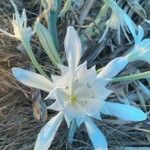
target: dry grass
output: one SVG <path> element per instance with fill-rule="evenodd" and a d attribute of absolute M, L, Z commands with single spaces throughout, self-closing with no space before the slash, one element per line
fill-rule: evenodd
<path fill-rule="evenodd" d="M 31 66 L 30 62 L 28 58 L 25 54 L 20 53 L 16 48 L 19 43 L 12 39 L 0 34 L 0 150 L 32 150 L 34 145 L 35 140 L 39 131 L 44 124 L 47 117 L 47 111 L 41 113 L 41 109 L 39 105 L 44 105 L 43 100 L 37 101 L 37 95 L 41 94 L 43 98 L 46 93 L 40 93 L 40 91 L 29 89 L 19 84 L 11 75 L 11 68 L 15 66 L 19 66 L 25 68 Z M 103 116 L 103 121 L 100 122 L 96 121 L 96 122 L 99 127 L 103 132 L 108 140 L 108 145 L 110 146 L 110 150 L 114 150 L 116 147 L 123 148 L 127 146 L 141 146 L 150 147 L 150 129 L 148 125 L 150 118 L 144 122 L 136 123 L 124 122 L 120 120 L 116 120 L 115 118 L 108 118 L 107 116 Z M 87 59 L 90 61 L 89 66 L 96 64 L 99 66 L 103 66 L 112 59 L 123 54 L 131 45 L 127 44 L 123 38 L 123 43 L 116 50 L 117 43 L 111 40 L 112 33 L 108 36 L 110 36 L 105 43 L 101 43 L 104 45 L 98 45 L 96 40 L 83 32 L 86 30 L 81 28 L 81 32 L 83 33 L 84 37 L 83 41 L 85 42 L 84 45 L 89 44 L 85 51 L 84 60 Z M 150 111 L 150 107 L 149 97 L 143 93 L 139 86 L 137 81 L 135 82 L 129 82 L 112 85 L 109 87 L 116 91 L 110 98 L 115 102 L 118 98 L 123 101 L 123 100 L 130 99 L 132 104 L 136 106 L 141 107 L 144 111 L 148 112 Z M 68 144 L 66 139 L 67 135 L 67 129 L 66 124 L 67 123 L 63 122 L 58 132 L 54 141 L 51 149 L 58 150 L 64 150 L 68 149 L 75 150 L 91 150 L 92 146 L 88 138 L 85 128 L 81 127 L 76 134 L 74 142 L 73 147 Z M 0 11 L 0 27 L 11 32 L 10 23 L 8 19 L 12 13 L 11 7 L 7 1 L 0 1 Z M 74 21 L 78 21 L 76 17 L 83 11 L 81 10 L 77 11 L 68 13 L 66 18 L 63 18 L 68 21 L 61 21 L 58 27 L 59 31 L 60 41 L 62 42 L 65 34 L 66 22 L 70 23 Z M 138 71 L 145 71 L 150 69 L 150 68 L 147 64 L 142 62 L 139 62 L 134 64 L 130 64 L 127 68 L 122 74 L 123 75 L 131 73 Z M 88 17 L 84 18 L 86 24 L 91 21 L 93 16 L 95 16 L 97 12 L 94 10 L 97 10 L 101 4 L 97 0 Z M 141 82 L 149 88 L 150 87 L 149 80 L 142 80 Z M 149 35 L 150 27 L 146 24 L 144 24 L 145 29 L 147 30 L 146 35 Z M 50 119 L 56 112 L 50 111 L 48 114 L 48 119 Z M 46 63 L 44 67 L 49 67 L 51 73 L 54 69 Z M 26 2 L 27 9 L 28 7 L 28 12 L 31 12 L 29 8 L 31 2 Z M 149 12 L 148 5 L 144 5 L 148 15 L 150 14 Z M 140 98 L 145 100 L 144 105 L 139 102 Z M 45 56 L 40 56 L 41 62 L 44 60 Z M 17 0 L 18 4 L 22 6 L 21 0 Z M 30 18 L 32 23 L 35 17 L 35 16 Z M 136 22 L 141 20 L 137 20 L 137 15 L 135 15 Z M 97 54 L 97 50 L 99 50 L 100 54 Z M 147 1 L 149 1 L 145 0 L 143 3 Z M 95 39 L 99 37 L 98 35 Z"/>

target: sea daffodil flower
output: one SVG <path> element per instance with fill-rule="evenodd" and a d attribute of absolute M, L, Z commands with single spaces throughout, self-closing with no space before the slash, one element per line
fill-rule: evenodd
<path fill-rule="evenodd" d="M 107 33 L 110 28 L 116 30 L 117 30 L 117 34 L 119 43 L 120 43 L 121 30 L 121 28 L 125 36 L 128 40 L 129 42 L 130 40 L 128 36 L 127 32 L 131 33 L 134 38 L 136 35 L 137 27 L 136 25 L 124 10 L 120 8 L 118 4 L 113 0 L 105 0 L 105 3 L 112 9 L 112 13 L 109 19 L 106 23 L 106 27 L 102 36 L 100 40 L 101 42 L 104 39 Z"/>
<path fill-rule="evenodd" d="M 75 121 L 78 127 L 83 123 L 84 123 L 95 150 L 107 150 L 107 143 L 105 138 L 103 134 L 97 127 L 92 119 L 93 118 L 101 120 L 100 112 L 101 113 L 109 115 L 113 115 L 122 119 L 129 121 L 141 121 L 146 119 L 146 114 L 139 109 L 129 105 L 122 104 L 105 101 L 112 92 L 106 86 L 112 78 L 118 74 L 129 62 L 123 57 L 119 57 L 113 60 L 98 74 L 96 73 L 95 66 L 90 69 L 87 69 L 87 63 L 85 62 L 79 66 L 79 62 L 82 55 L 82 48 L 80 40 L 76 31 L 72 26 L 67 28 L 67 32 L 64 44 L 65 44 L 65 50 L 68 63 L 68 66 L 64 66 L 60 65 L 61 75 L 52 75 L 52 81 L 50 81 L 46 78 L 41 75 L 23 69 L 17 68 L 13 68 L 12 71 L 17 80 L 21 82 L 26 85 L 43 90 L 49 93 L 46 99 L 49 98 L 55 99 L 55 102 L 50 106 L 47 107 L 58 112 L 58 114 L 48 121 L 44 127 L 43 127 L 38 135 L 35 146 L 34 150 L 48 150 L 64 117 L 69 128 L 72 122 Z"/>
<path fill-rule="evenodd" d="M 11 23 L 12 23 L 14 32 L 14 35 L 7 32 L 1 29 L 0 28 L 0 32 L 1 32 L 9 36 L 17 39 L 18 40 L 22 41 L 22 35 L 24 31 L 27 35 L 27 36 L 31 37 L 33 33 L 32 29 L 29 27 L 27 27 L 27 18 L 26 13 L 24 8 L 21 17 L 18 11 L 17 7 L 13 1 L 14 0 L 10 0 L 14 8 L 15 12 L 14 16 L 13 14 L 13 19 Z"/>
<path fill-rule="evenodd" d="M 143 40 L 144 34 L 144 30 L 140 25 L 138 28 L 138 34 L 136 39 L 135 37 L 135 44 L 133 48 L 125 57 L 126 58 L 127 58 L 129 62 L 132 62 L 138 60 L 145 61 L 149 63 L 150 63 L 150 38 L 144 39 Z"/>

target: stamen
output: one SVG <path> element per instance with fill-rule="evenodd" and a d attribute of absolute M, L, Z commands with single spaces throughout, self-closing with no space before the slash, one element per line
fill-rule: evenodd
<path fill-rule="evenodd" d="M 77 101 L 77 96 L 76 95 L 72 95 L 71 98 L 71 102 L 74 103 Z"/>

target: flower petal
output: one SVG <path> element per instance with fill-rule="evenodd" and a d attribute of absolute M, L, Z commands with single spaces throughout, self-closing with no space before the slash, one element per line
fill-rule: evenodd
<path fill-rule="evenodd" d="M 122 9 L 122 14 L 125 22 L 130 31 L 130 32 L 134 38 L 134 39 L 137 38 L 136 32 L 137 30 L 137 26 L 136 25 L 129 16 L 130 15 L 126 14 Z"/>
<path fill-rule="evenodd" d="M 61 75 L 63 75 L 67 73 L 68 71 L 69 73 L 69 67 L 67 66 L 61 65 L 63 64 L 58 64 L 59 67 L 61 71 Z"/>
<path fill-rule="evenodd" d="M 74 135 L 76 131 L 77 127 L 77 125 L 75 121 L 76 120 L 72 120 L 71 124 L 69 128 L 68 137 L 68 141 L 71 145 L 72 144 Z"/>
<path fill-rule="evenodd" d="M 55 110 L 56 111 L 60 111 L 61 109 L 56 101 L 54 103 L 47 107 L 47 109 Z"/>
<path fill-rule="evenodd" d="M 81 57 L 82 52 L 82 48 L 80 39 L 77 32 L 74 28 L 75 27 L 70 26 L 67 28 L 67 32 L 64 43 L 65 47 L 65 50 L 67 59 L 69 66 L 70 67 L 74 69 L 77 67 Z"/>
<path fill-rule="evenodd" d="M 77 102 L 76 105 L 72 105 L 71 101 L 70 103 L 69 101 L 66 105 L 66 106 L 64 110 L 64 114 L 66 121 L 68 125 L 69 126 L 70 126 L 70 122 L 73 120 L 75 120 L 77 124 L 78 127 L 83 123 L 86 117 L 86 111 L 82 108 L 84 107 L 81 107 Z"/>
<path fill-rule="evenodd" d="M 57 131 L 59 126 L 60 126 L 61 123 L 63 118 L 63 114 L 61 112 L 58 114 L 49 121 L 47 122 L 49 123 L 45 123 L 47 124 L 43 127 L 38 135 L 34 149 L 35 150 L 48 150 L 49 146 L 50 148 L 51 143 L 53 140 Z"/>
<path fill-rule="evenodd" d="M 98 74 L 98 78 L 110 78 L 110 79 L 114 77 L 121 71 L 125 68 L 128 63 L 127 59 L 123 57 L 119 57 L 114 59 L 106 65 L 102 71 Z M 106 85 L 109 81 L 110 80 L 104 82 L 106 82 Z"/>
<path fill-rule="evenodd" d="M 88 134 L 93 144 L 95 150 L 107 150 L 107 143 L 105 138 L 103 134 L 96 126 L 90 118 L 87 118 L 85 122 L 84 121 L 87 130 L 88 132 Z"/>
<path fill-rule="evenodd" d="M 13 75 L 15 76 L 17 80 L 26 85 L 32 87 L 36 88 L 49 92 L 51 91 L 53 87 L 53 83 L 49 80 L 43 76 L 39 74 L 25 70 L 26 69 L 17 68 L 13 68 L 12 71 Z"/>
<path fill-rule="evenodd" d="M 135 44 L 136 42 L 137 44 L 142 41 L 142 40 L 144 36 L 144 31 L 143 26 L 142 28 L 139 24 L 138 29 L 138 34 L 137 39 L 133 39 L 135 40 Z"/>
<path fill-rule="evenodd" d="M 146 119 L 147 117 L 145 113 L 139 109 L 135 107 L 129 105 L 116 103 L 108 102 L 106 102 L 106 106 L 110 114 L 115 116 L 121 119 L 129 121 L 142 121 Z"/>
<path fill-rule="evenodd" d="M 84 82 L 82 83 L 89 81 L 87 82 L 91 82 L 97 77 L 97 73 L 94 65 L 92 68 L 88 69 L 87 68 L 87 61 L 84 62 L 84 63 L 80 65 L 76 68 L 75 73 L 76 79 L 80 81 L 80 82 Z"/>
<path fill-rule="evenodd" d="M 12 4 L 15 10 L 15 15 L 17 21 L 20 17 L 20 14 L 19 13 L 16 5 L 13 0 L 10 0 L 10 1 Z"/>

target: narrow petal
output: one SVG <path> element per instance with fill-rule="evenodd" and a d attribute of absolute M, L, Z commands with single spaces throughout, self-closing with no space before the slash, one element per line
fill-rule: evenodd
<path fill-rule="evenodd" d="M 77 32 L 74 28 L 74 27 L 71 26 L 67 28 L 67 32 L 64 43 L 65 47 L 65 50 L 67 59 L 69 66 L 70 67 L 74 69 L 77 67 L 81 57 L 82 52 L 82 48 L 80 39 Z"/>
<path fill-rule="evenodd" d="M 85 61 L 84 63 L 80 65 L 76 68 L 75 73 L 76 79 L 83 83 L 86 82 L 90 82 L 88 81 L 92 82 L 97 76 L 97 73 L 94 65 L 92 68 L 88 69 L 87 68 L 87 62 Z"/>
<path fill-rule="evenodd" d="M 64 116 L 68 126 L 70 126 L 70 122 L 71 122 L 73 118 L 74 119 L 73 113 L 74 114 L 72 109 L 70 109 L 69 102 L 69 98 L 62 89 L 58 88 L 54 88 L 46 98 L 47 100 L 47 98 L 56 99 L 56 100 L 52 105 L 48 107 L 48 109 L 52 109 L 56 111 L 59 111 L 64 112 Z"/>
<path fill-rule="evenodd" d="M 146 119 L 147 117 L 145 113 L 139 109 L 135 107 L 129 105 L 116 103 L 108 102 L 106 102 L 106 106 L 110 114 L 124 120 L 131 121 L 142 121 Z"/>
<path fill-rule="evenodd" d="M 67 96 L 65 92 L 64 93 L 63 89 L 59 88 L 55 88 L 52 90 L 51 91 L 45 99 L 51 98 L 52 99 L 56 99 L 55 103 L 57 103 L 58 107 L 59 108 L 64 109 L 65 105 L 65 98 L 67 98 Z"/>
<path fill-rule="evenodd" d="M 61 71 L 61 75 L 67 74 L 66 73 L 69 71 L 69 67 L 65 66 L 61 64 L 58 64 L 59 67 Z"/>
<path fill-rule="evenodd" d="M 23 9 L 21 19 L 23 23 L 23 25 L 26 29 L 27 27 L 27 18 L 25 9 Z"/>
<path fill-rule="evenodd" d="M 137 50 L 136 49 L 140 51 L 141 53 L 144 52 L 142 53 L 147 52 L 149 52 L 150 46 L 150 39 L 145 39 L 142 41 L 136 45 L 135 44 L 135 48 L 133 49 Z"/>
<path fill-rule="evenodd" d="M 107 144 L 106 139 L 103 134 L 96 126 L 90 118 L 87 118 L 85 122 L 84 121 L 87 130 L 88 132 L 88 134 L 93 144 L 95 150 L 107 150 Z"/>
<path fill-rule="evenodd" d="M 63 114 L 61 112 L 58 114 L 49 121 L 47 122 L 49 123 L 45 123 L 47 124 L 43 127 L 38 135 L 34 149 L 35 150 L 48 150 L 48 149 L 50 146 L 52 142 L 59 127 L 61 123 L 63 118 Z"/>
<path fill-rule="evenodd" d="M 77 127 L 77 125 L 75 121 L 76 120 L 72 120 L 71 124 L 69 128 L 68 137 L 68 141 L 71 145 L 72 144 L 74 135 L 76 131 Z"/>
<path fill-rule="evenodd" d="M 77 124 L 78 127 L 83 123 L 86 117 L 86 111 L 82 108 L 84 107 L 82 107 L 77 103 L 76 105 L 72 105 L 71 101 L 70 103 L 69 101 L 66 105 L 66 106 L 64 110 L 65 118 L 68 125 L 69 126 L 70 126 L 70 122 L 73 120 L 75 120 Z"/>
<path fill-rule="evenodd" d="M 52 90 L 53 86 L 52 82 L 43 76 L 39 74 L 32 72 L 19 68 L 13 68 L 12 71 L 13 75 L 15 76 L 17 80 L 26 85 L 31 87 L 36 88 L 49 92 Z"/>
<path fill-rule="evenodd" d="M 111 114 L 106 104 L 108 102 L 105 102 L 102 106 L 100 112 L 106 115 L 111 115 Z"/>
<path fill-rule="evenodd" d="M 134 38 L 134 39 L 137 38 L 136 32 L 137 30 L 137 26 L 136 25 L 128 15 L 122 10 L 123 17 L 125 21 L 125 22 L 128 27 L 130 31 L 130 32 Z"/>
<path fill-rule="evenodd" d="M 127 59 L 126 59 L 123 57 L 119 57 L 112 60 L 112 61 L 107 64 L 104 68 L 98 75 L 99 78 L 110 78 L 110 79 L 114 77 L 125 68 L 128 63 Z M 109 82 L 108 80 L 107 82 Z"/>
<path fill-rule="evenodd" d="M 142 28 L 139 24 L 138 29 L 138 37 L 139 38 L 135 39 L 135 43 L 137 43 L 141 42 L 144 36 L 144 31 L 143 26 Z"/>
<path fill-rule="evenodd" d="M 47 109 L 49 109 L 57 111 L 61 110 L 61 109 L 58 104 L 59 103 L 55 102 L 53 104 L 47 107 Z"/>
<path fill-rule="evenodd" d="M 20 14 L 19 13 L 16 5 L 13 0 L 10 0 L 10 1 L 12 4 L 15 10 L 15 15 L 17 21 L 20 17 Z"/>

